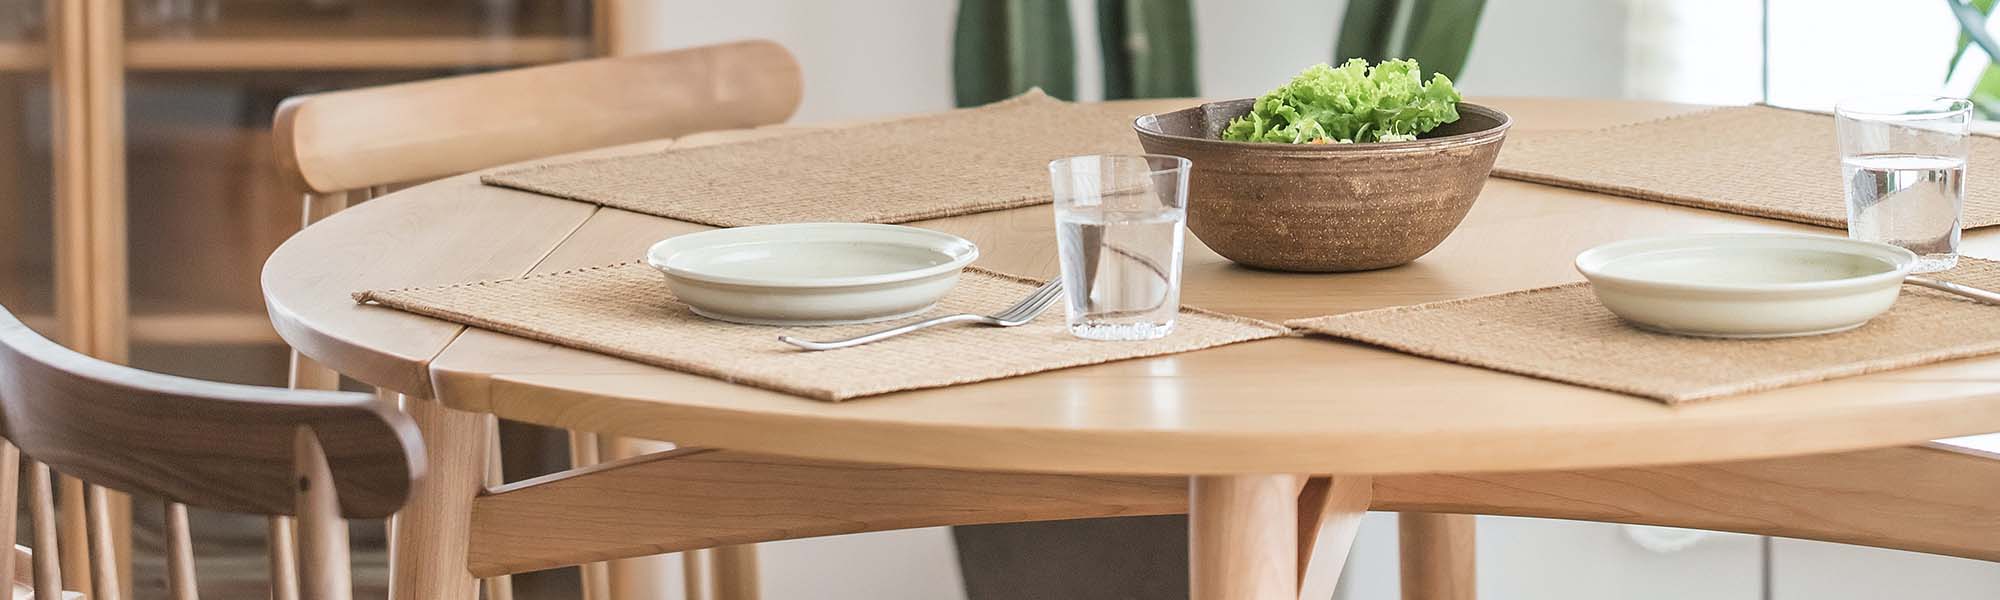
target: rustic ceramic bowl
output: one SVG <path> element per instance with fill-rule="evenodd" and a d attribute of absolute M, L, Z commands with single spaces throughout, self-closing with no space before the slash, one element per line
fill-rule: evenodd
<path fill-rule="evenodd" d="M 1287 144 L 1222 141 L 1218 135 L 1231 119 L 1249 112 L 1254 99 L 1237 99 L 1137 118 L 1134 127 L 1147 153 L 1182 156 L 1193 160 L 1187 228 L 1216 253 L 1245 266 L 1285 271 L 1330 272 L 1377 269 L 1406 264 L 1435 248 L 1455 229 L 1478 196 L 1512 121 L 1504 112 L 1469 103 L 1458 104 L 1460 118 L 1410 142 L 1335 144 Z"/>

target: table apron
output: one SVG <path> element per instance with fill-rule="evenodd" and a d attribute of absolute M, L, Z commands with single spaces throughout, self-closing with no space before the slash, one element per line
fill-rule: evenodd
<path fill-rule="evenodd" d="M 1188 509 L 1190 476 L 1109 476 L 989 472 L 813 460 L 704 448 L 684 448 L 586 467 L 492 488 L 472 503 L 469 571 L 480 577 L 719 546 L 908 528 L 1185 513 Z M 1372 477 L 1371 510 L 1507 515 L 1685 527 L 1821 540 L 2000 561 L 2000 506 L 1990 502 L 1992 490 L 2000 489 L 2000 459 L 1938 446 L 1910 446 L 1807 456 L 1707 464 L 1510 473 L 1389 475 Z"/>

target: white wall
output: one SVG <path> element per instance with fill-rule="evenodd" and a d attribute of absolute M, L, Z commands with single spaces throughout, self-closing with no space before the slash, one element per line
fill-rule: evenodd
<path fill-rule="evenodd" d="M 956 3 L 942 0 L 863 0 L 828 2 L 812 0 L 662 0 L 628 2 L 630 13 L 624 24 L 637 49 L 666 49 L 753 37 L 774 39 L 790 49 L 803 66 L 806 96 L 796 121 L 807 122 L 862 118 L 946 109 L 953 105 L 950 81 L 950 47 Z"/>
<path fill-rule="evenodd" d="M 1460 87 L 1473 95 L 1616 97 L 1719 103 L 1756 102 L 1763 94 L 1761 4 L 1755 0 L 1489 0 Z M 751 37 L 772 38 L 794 50 L 805 70 L 806 98 L 797 121 L 841 120 L 940 110 L 952 106 L 949 53 L 956 3 L 949 0 L 735 0 L 729 1 L 657 0 L 630 2 L 632 16 L 623 23 L 640 49 L 663 49 Z M 1955 24 L 1942 2 L 1862 0 L 1771 0 L 1771 102 L 1821 108 L 1844 96 L 1894 92 L 1965 92 L 1986 60 L 1975 55 L 1947 88 L 1944 69 L 1954 38 Z M 1260 94 L 1309 64 L 1328 60 L 1345 2 L 1321 0 L 1195 0 L 1200 93 L 1211 98 Z M 1071 0 L 1076 32 L 1080 98 L 1101 98 L 1093 5 L 1089 0 Z"/>
<path fill-rule="evenodd" d="M 1943 91 L 1947 66 L 1958 28 L 1944 1 L 1884 2 L 1877 0 L 1771 0 L 1771 101 L 1775 104 L 1829 109 L 1839 98 L 1863 95 L 1905 93 L 1935 93 Z M 1968 68 L 1985 62 L 1978 58 Z"/>
<path fill-rule="evenodd" d="M 1487 0 L 1460 88 L 1468 95 L 1551 96 L 1614 98 L 1624 96 L 1627 40 L 1625 2 L 1597 0 Z"/>
<path fill-rule="evenodd" d="M 948 0 L 858 0 L 835 2 L 804 0 L 659 1 L 630 3 L 630 15 L 623 25 L 638 50 L 666 49 L 752 37 L 770 38 L 784 44 L 800 59 L 805 75 L 805 98 L 797 122 L 844 120 L 947 109 L 952 106 L 950 55 L 956 3 Z M 1622 94 L 1623 5 L 1601 0 L 1490 0 L 1462 86 L 1469 93 L 1495 95 L 1552 95 L 1614 97 Z M 1306 65 L 1329 60 L 1345 2 L 1318 0 L 1269 0 L 1251 3 L 1229 0 L 1195 0 L 1199 87 L 1204 97 L 1254 96 L 1286 80 Z M 1090 0 L 1073 0 L 1072 17 L 1076 31 L 1080 98 L 1102 98 L 1094 13 Z"/>

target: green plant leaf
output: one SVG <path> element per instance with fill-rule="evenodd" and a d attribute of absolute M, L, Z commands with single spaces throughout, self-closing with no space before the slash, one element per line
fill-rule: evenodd
<path fill-rule="evenodd" d="M 1980 46 L 1981 50 L 1991 57 L 2000 60 L 2000 46 L 1985 32 L 1985 24 L 1986 16 L 1979 13 L 1975 7 L 1955 0 L 1946 0 L 1953 12 L 1960 25 L 1961 35 L 1969 37 L 1972 42 Z"/>
<path fill-rule="evenodd" d="M 1097 4 L 1100 42 L 1103 57 L 1104 87 L 1106 99 L 1169 97 L 1196 96 L 1195 48 L 1191 0 L 1099 0 Z"/>
<path fill-rule="evenodd" d="M 1485 0 L 1426 0 L 1417 2 L 1413 6 L 1403 49 L 1404 58 L 1415 59 L 1426 71 L 1443 74 L 1450 78 L 1460 78 L 1468 58 Z"/>
<path fill-rule="evenodd" d="M 1963 57 L 1972 41 L 1972 37 L 1962 29 L 1958 36 L 1954 52 L 1948 64 L 1946 76 L 1948 79 Z M 1970 4 L 1979 11 L 1979 15 L 1990 16 L 1993 12 L 1996 0 L 1970 0 Z M 1955 4 L 1957 0 L 1946 0 Z"/>
<path fill-rule="evenodd" d="M 1335 50 L 1335 64 L 1354 58 L 1361 58 L 1376 62 L 1396 58 L 1416 59 L 1428 72 L 1442 73 L 1451 78 L 1461 77 L 1486 0 L 1350 0 L 1343 18 Z"/>
<path fill-rule="evenodd" d="M 1993 119 L 2000 115 L 2000 65 L 1989 65 L 1981 74 L 1968 98 L 1973 102 L 1975 109 L 1983 119 Z"/>
<path fill-rule="evenodd" d="M 1396 0 L 1349 0 L 1343 16 L 1335 47 L 1333 64 L 1341 64 L 1353 58 L 1361 58 L 1375 63 L 1389 57 L 1396 50 L 1390 47 L 1392 30 L 1400 1 Z"/>
<path fill-rule="evenodd" d="M 1075 77 L 1074 39 L 1066 0 L 960 0 L 953 42 L 953 64 L 955 101 L 960 106 L 973 106 L 1008 98 L 1034 87 L 1040 87 L 1052 96 L 1064 99 L 1075 99 Z"/>

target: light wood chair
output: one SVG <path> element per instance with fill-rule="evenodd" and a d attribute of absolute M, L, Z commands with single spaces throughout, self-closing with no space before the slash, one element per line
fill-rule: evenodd
<path fill-rule="evenodd" d="M 681 136 L 704 131 L 755 127 L 784 121 L 798 108 L 802 92 L 801 70 L 789 51 L 771 41 L 746 41 L 657 53 L 640 54 L 287 98 L 275 116 L 274 133 L 281 168 L 304 196 L 303 221 L 306 226 L 390 188 L 544 156 Z M 646 446 L 571 434 L 571 459 L 576 467 L 621 458 Z M 339 376 L 293 351 L 291 381 L 294 388 L 335 389 Z M 754 566 L 747 549 L 725 549 L 712 563 L 718 582 L 741 580 Z M 610 572 L 601 564 L 584 568 L 585 598 L 596 600 L 609 597 Z M 497 578 L 485 582 L 495 600 L 512 597 L 508 580 Z M 489 463 L 488 485 L 500 484 L 497 454 Z M 690 577 L 690 590 L 701 585 Z"/>
<path fill-rule="evenodd" d="M 273 598 L 340 599 L 350 598 L 346 518 L 380 518 L 396 512 L 424 470 L 422 446 L 413 420 L 370 394 L 279 389 L 205 382 L 137 370 L 87 357 L 42 338 L 0 307 L 0 432 L 0 516 L 0 539 L 15 539 L 19 462 L 26 456 L 33 548 L 0 553 L 0 572 L 14 575 L 17 597 L 30 590 L 35 598 L 64 598 L 63 557 L 51 484 L 52 471 L 89 482 L 86 513 L 62 515 L 64 519 L 83 517 L 88 531 L 84 560 L 98 600 L 119 599 L 109 506 L 110 490 L 165 498 L 169 591 L 176 600 L 196 598 L 192 545 L 188 530 L 187 507 L 267 515 L 277 520 L 296 516 L 295 538 L 273 541 Z"/>

